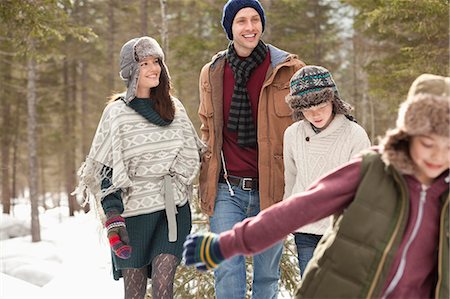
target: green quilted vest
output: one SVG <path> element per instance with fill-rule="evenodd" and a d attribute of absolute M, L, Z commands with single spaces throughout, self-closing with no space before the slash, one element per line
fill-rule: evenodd
<path fill-rule="evenodd" d="M 323 236 L 309 264 L 304 278 L 294 298 L 379 298 L 395 254 L 400 244 L 408 215 L 409 204 L 408 195 L 403 177 L 393 167 L 386 167 L 379 154 L 370 150 L 363 157 L 361 176 L 361 181 L 353 201 L 341 215 L 336 215 L 332 230 Z M 442 214 L 441 227 L 445 227 L 445 231 L 441 229 L 440 267 L 441 271 L 436 296 L 448 298 L 448 246 L 449 242 L 448 225 L 448 193 L 442 198 L 446 201 Z"/>

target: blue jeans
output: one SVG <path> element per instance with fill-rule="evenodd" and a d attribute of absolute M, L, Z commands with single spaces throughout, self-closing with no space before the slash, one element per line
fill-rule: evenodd
<path fill-rule="evenodd" d="M 302 278 L 308 263 L 311 259 L 314 251 L 316 247 L 322 236 L 322 235 L 309 234 L 305 233 L 294 233 L 297 250 L 300 272 Z"/>
<path fill-rule="evenodd" d="M 237 223 L 249 217 L 257 215 L 260 210 L 258 191 L 245 191 L 236 186 L 231 186 L 236 194 L 232 197 L 229 192 L 227 184 L 219 183 L 214 213 L 210 220 L 211 231 L 215 233 L 220 233 L 230 229 Z M 253 257 L 253 277 L 252 298 L 262 299 L 269 298 L 277 298 L 278 294 L 278 282 L 280 275 L 279 265 L 282 252 L 283 243 L 279 242 L 270 248 L 259 254 Z M 215 290 L 217 299 L 241 299 L 245 298 L 246 290 L 246 264 L 244 256 L 236 256 L 224 262 L 214 271 L 215 279 Z"/>

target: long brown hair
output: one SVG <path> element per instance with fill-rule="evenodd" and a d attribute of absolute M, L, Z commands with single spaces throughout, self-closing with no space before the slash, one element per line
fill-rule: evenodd
<path fill-rule="evenodd" d="M 161 71 L 158 86 L 150 89 L 150 98 L 155 101 L 154 110 L 165 120 L 173 120 L 175 115 L 175 108 L 171 98 L 170 89 L 171 91 L 171 84 L 169 75 L 165 66 L 161 59 L 159 59 L 158 62 L 161 67 Z M 108 104 L 124 97 L 126 92 L 120 93 L 115 93 L 111 95 L 108 99 Z"/>
<path fill-rule="evenodd" d="M 171 93 L 170 95 L 171 85 L 170 78 L 165 65 L 160 58 L 158 61 L 161 67 L 161 71 L 158 86 L 150 89 L 150 96 L 155 102 L 155 110 L 163 119 L 168 120 L 173 120 L 175 113 L 175 108 L 171 99 Z"/>

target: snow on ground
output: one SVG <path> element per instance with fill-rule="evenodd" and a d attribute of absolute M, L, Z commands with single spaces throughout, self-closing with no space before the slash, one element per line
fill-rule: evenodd
<path fill-rule="evenodd" d="M 123 298 L 123 281 L 114 281 L 112 277 L 109 246 L 95 217 L 92 213 L 80 213 L 70 218 L 67 207 L 40 210 L 41 242 L 31 242 L 30 227 L 30 206 L 24 200 L 19 204 L 15 204 L 10 215 L 2 213 L 0 204 L 0 299 L 7 299 L 51 298 L 92 299 L 102 298 L 115 299 Z M 287 292 L 282 290 L 278 298 L 290 298 Z"/>
<path fill-rule="evenodd" d="M 41 236 L 42 242 L 31 242 L 30 229 L 30 206 L 25 204 L 14 205 L 12 216 L 0 213 L 0 299 L 17 298 L 123 298 L 123 281 L 113 281 L 111 270 L 111 264 L 108 244 L 101 234 L 97 221 L 91 213 L 86 214 L 81 213 L 69 218 L 67 208 L 56 208 L 40 212 Z"/>

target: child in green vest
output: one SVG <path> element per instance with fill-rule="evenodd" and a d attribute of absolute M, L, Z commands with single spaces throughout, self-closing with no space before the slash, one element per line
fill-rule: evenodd
<path fill-rule="evenodd" d="M 405 102 L 401 104 L 395 128 L 387 132 L 379 147 L 368 150 L 347 163 L 315 181 L 306 191 L 295 194 L 254 217 L 237 224 L 230 230 L 217 235 L 209 233 L 188 236 L 183 254 L 187 265 L 194 265 L 201 270 L 216 268 L 224 260 L 236 255 L 252 255 L 280 241 L 297 228 L 331 215 L 335 216 L 332 228 L 326 232 L 315 251 L 296 294 L 296 298 L 449 298 L 449 176 L 450 154 L 450 78 L 424 73 L 413 82 Z"/>

